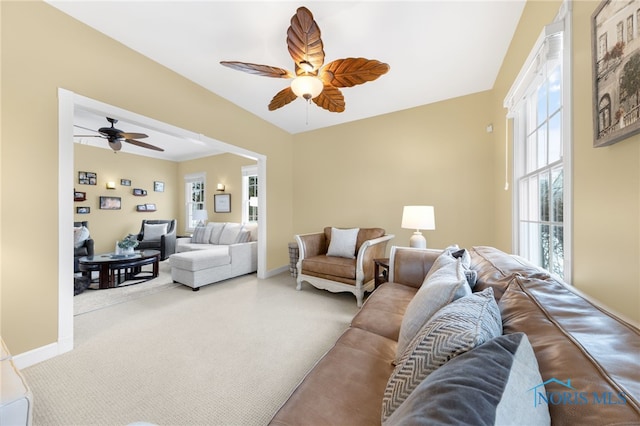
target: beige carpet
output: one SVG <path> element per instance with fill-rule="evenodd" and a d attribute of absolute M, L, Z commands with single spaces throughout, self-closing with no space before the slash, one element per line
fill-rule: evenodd
<path fill-rule="evenodd" d="M 305 284 L 302 291 L 295 291 L 295 281 L 287 272 L 266 280 L 258 280 L 254 274 L 203 287 L 198 293 L 181 285 L 75 317 L 75 350 L 23 370 L 34 395 L 34 425 L 125 425 L 132 422 L 143 421 L 163 425 L 265 425 L 306 373 L 329 348 L 347 327 L 357 310 L 354 295 L 331 293 L 315 289 Z"/>
<path fill-rule="evenodd" d="M 181 285 L 172 282 L 170 271 L 169 261 L 166 260 L 159 263 L 159 276 L 154 279 L 137 284 L 127 285 L 141 280 L 135 280 L 122 283 L 126 285 L 117 288 L 107 289 L 97 289 L 97 283 L 92 283 L 90 288 L 79 294 L 74 297 L 74 315 L 79 315 L 116 304 L 125 302 L 173 287 Z M 150 271 L 152 266 L 145 266 L 142 271 Z M 97 273 L 94 273 L 94 278 L 97 278 Z"/>

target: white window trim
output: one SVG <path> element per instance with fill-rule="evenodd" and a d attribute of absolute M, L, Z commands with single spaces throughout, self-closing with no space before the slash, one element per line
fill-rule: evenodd
<path fill-rule="evenodd" d="M 512 191 L 512 252 L 519 253 L 519 217 L 518 213 L 519 189 L 515 174 L 516 170 L 515 163 L 519 157 L 518 146 L 515 142 L 515 135 L 522 135 L 525 130 L 522 124 L 524 119 L 522 115 L 523 110 L 520 106 L 524 99 L 525 92 L 536 77 L 543 55 L 553 54 L 555 40 L 554 35 L 561 31 L 563 35 L 562 40 L 563 93 L 562 97 L 563 147 L 563 153 L 564 187 L 563 191 L 564 255 L 564 281 L 571 284 L 573 268 L 573 157 L 572 56 L 571 0 L 565 0 L 562 4 L 554 22 L 544 28 L 506 97 L 504 101 L 504 107 L 508 109 L 507 118 L 513 119 L 512 134 L 513 147 L 512 152 Z"/>
<path fill-rule="evenodd" d="M 203 207 L 206 211 L 206 196 L 207 192 L 206 177 L 206 172 L 198 172 L 194 173 L 188 174 L 184 176 L 184 184 L 185 192 L 184 196 L 185 228 L 185 232 L 189 233 L 193 232 L 195 228 L 190 228 L 189 211 L 189 207 L 190 203 L 187 199 L 190 190 L 189 185 L 190 183 L 200 181 L 205 182 L 204 194 L 203 201 Z"/>
<path fill-rule="evenodd" d="M 250 165 L 248 166 L 242 166 L 241 170 L 242 176 L 242 223 L 249 223 L 249 199 L 248 176 L 258 176 L 258 165 Z M 260 185 L 260 180 L 258 177 L 258 185 Z M 258 198 L 258 204 L 260 204 L 260 198 Z"/>

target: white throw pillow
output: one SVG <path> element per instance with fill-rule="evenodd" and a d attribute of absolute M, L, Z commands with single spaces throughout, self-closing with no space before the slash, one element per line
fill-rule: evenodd
<path fill-rule="evenodd" d="M 226 223 L 219 238 L 219 245 L 230 245 L 235 243 L 238 236 L 242 228 L 242 225 L 238 223 Z"/>
<path fill-rule="evenodd" d="M 90 234 L 88 228 L 84 227 L 86 226 L 83 226 L 79 227 L 74 227 L 74 244 L 75 248 L 79 248 L 83 246 L 85 241 L 89 238 Z"/>
<path fill-rule="evenodd" d="M 355 250 L 359 228 L 345 229 L 331 228 L 331 239 L 327 253 L 328 256 L 331 256 L 355 259 Z"/>
<path fill-rule="evenodd" d="M 143 236 L 143 241 L 159 241 L 162 235 L 166 235 L 167 231 L 168 224 L 164 223 L 165 224 L 153 224 L 145 223 L 144 227 Z"/>
<path fill-rule="evenodd" d="M 210 223 L 211 227 L 211 231 L 209 236 L 208 243 L 213 244 L 219 244 L 219 241 L 224 228 L 225 228 L 225 222 L 221 223 L 215 222 L 214 223 Z"/>

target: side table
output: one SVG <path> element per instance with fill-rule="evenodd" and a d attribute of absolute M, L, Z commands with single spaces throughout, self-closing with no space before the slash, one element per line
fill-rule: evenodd
<path fill-rule="evenodd" d="M 383 283 L 388 281 L 389 275 L 389 258 L 381 258 L 377 259 L 374 259 L 374 284 L 376 288 Z M 382 271 L 379 270 L 382 268 Z"/>

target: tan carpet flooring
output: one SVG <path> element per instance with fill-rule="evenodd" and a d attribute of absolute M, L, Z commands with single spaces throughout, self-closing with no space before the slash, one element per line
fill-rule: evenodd
<path fill-rule="evenodd" d="M 270 279 L 259 280 L 252 274 L 204 287 L 197 293 L 184 286 L 172 287 L 75 317 L 75 350 L 23 370 L 34 395 L 34 425 L 123 425 L 141 421 L 164 425 L 265 425 L 306 373 L 329 348 L 346 328 L 357 311 L 354 295 L 328 293 L 304 284 L 302 291 L 295 291 L 295 280 L 286 272 Z"/>

